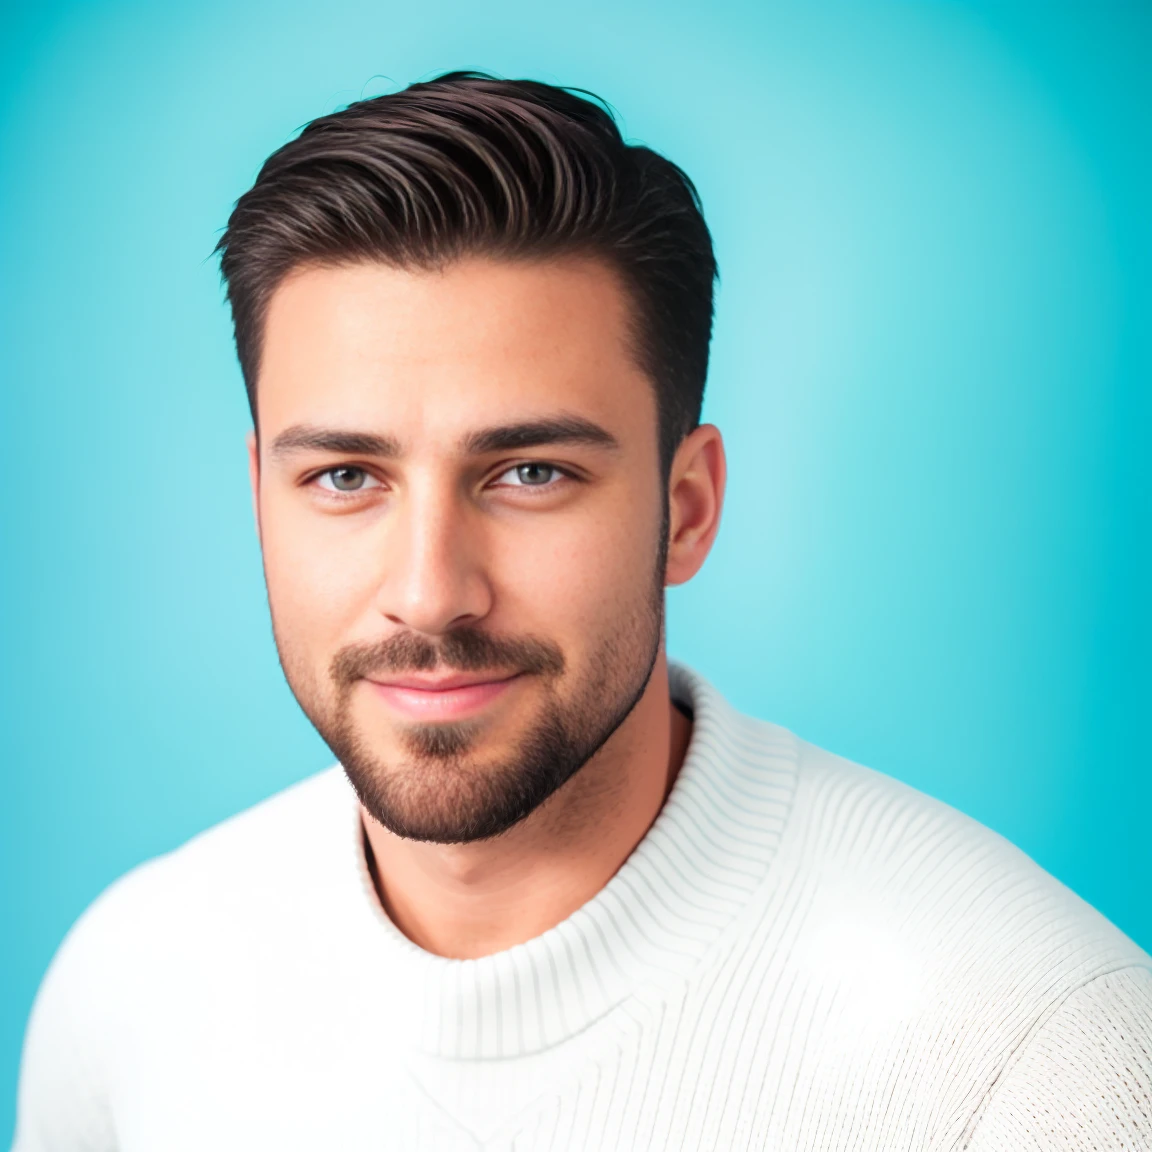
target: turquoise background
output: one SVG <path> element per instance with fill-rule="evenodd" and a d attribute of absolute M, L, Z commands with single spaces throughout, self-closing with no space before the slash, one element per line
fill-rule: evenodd
<path fill-rule="evenodd" d="M 506 0 L 198 0 L 194 5 L 107 1 L 6 6 L 0 31 L 0 405 L 3 538 L 0 857 L 0 1134 L 8 1130 L 21 1036 L 35 987 L 64 931 L 94 896 L 125 869 L 329 762 L 281 681 L 268 626 L 245 472 L 247 415 L 211 249 L 231 207 L 266 155 L 309 118 L 445 68 L 471 66 L 590 87 L 619 108 L 628 134 L 670 154 L 699 184 L 723 273 L 707 415 L 725 429 L 731 456 L 730 498 L 717 550 L 695 583 L 670 595 L 670 650 L 710 675 L 737 704 L 945 799 L 1007 835 L 1146 946 L 1152 946 L 1150 528 L 1149 382 L 1152 373 L 1152 9 L 1146 3 L 769 3 L 596 0 L 569 6 Z"/>

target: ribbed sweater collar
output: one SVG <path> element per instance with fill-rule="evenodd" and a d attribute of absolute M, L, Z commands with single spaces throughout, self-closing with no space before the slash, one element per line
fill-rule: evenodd
<path fill-rule="evenodd" d="M 540 936 L 505 951 L 475 960 L 452 960 L 432 955 L 405 938 L 380 909 L 363 856 L 360 836 L 355 837 L 355 867 L 362 900 L 370 905 L 374 943 L 385 952 L 398 992 L 394 1040 L 405 1038 L 428 1055 L 454 1059 L 483 1059 L 519 1056 L 542 1051 L 584 1030 L 636 992 L 673 992 L 685 979 L 766 878 L 781 837 L 794 792 L 797 763 L 795 740 L 785 731 L 736 713 L 710 684 L 682 664 L 670 664 L 671 695 L 694 714 L 691 741 L 673 789 L 648 833 L 605 887 L 571 916 Z"/>

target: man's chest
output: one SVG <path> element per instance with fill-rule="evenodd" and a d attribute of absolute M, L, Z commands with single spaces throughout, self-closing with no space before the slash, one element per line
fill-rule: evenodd
<path fill-rule="evenodd" d="M 928 1031 L 912 1025 L 866 1027 L 837 1000 L 836 990 L 818 986 L 762 989 L 759 995 L 727 996 L 705 981 L 677 1000 L 628 1000 L 576 1036 L 542 1051 L 486 1060 L 456 1060 L 420 1051 L 400 1041 L 393 1026 L 399 1007 L 393 996 L 350 995 L 339 987 L 293 999 L 283 987 L 251 988 L 233 1000 L 189 998 L 136 1029 L 115 1070 L 112 1098 L 121 1152 L 173 1152 L 274 1147 L 280 1152 L 328 1147 L 357 1152 L 389 1148 L 521 1152 L 531 1149 L 601 1150 L 607 1148 L 666 1150 L 871 1147 L 885 1149 L 950 1147 L 950 1133 L 963 1125 L 947 1075 L 948 1053 L 935 1051 Z"/>

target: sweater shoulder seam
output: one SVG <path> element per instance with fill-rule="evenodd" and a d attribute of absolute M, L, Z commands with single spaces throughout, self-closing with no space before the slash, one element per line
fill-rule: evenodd
<path fill-rule="evenodd" d="M 1128 962 L 1109 967 L 1075 984 L 1053 1002 L 1044 1013 L 1038 1015 L 1026 1033 L 1008 1055 L 997 1074 L 975 1106 L 958 1142 L 953 1147 L 961 1152 L 968 1148 L 977 1134 L 980 1124 L 1014 1069 L 1029 1050 L 1037 1037 L 1074 996 L 1102 980 L 1120 973 L 1140 971 L 1152 971 L 1152 962 Z"/>

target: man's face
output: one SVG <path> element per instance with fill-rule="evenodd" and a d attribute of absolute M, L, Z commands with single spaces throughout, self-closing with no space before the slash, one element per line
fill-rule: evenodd
<path fill-rule="evenodd" d="M 297 270 L 277 289 L 268 307 L 259 384 L 258 513 L 273 626 L 284 672 L 301 706 L 344 765 L 368 812 L 398 835 L 446 843 L 498 835 L 538 806 L 608 741 L 645 690 L 662 639 L 664 512 L 654 391 L 630 350 L 629 302 L 616 275 L 598 260 L 569 258 L 530 263 L 474 258 L 435 271 L 401 270 L 373 263 Z"/>

